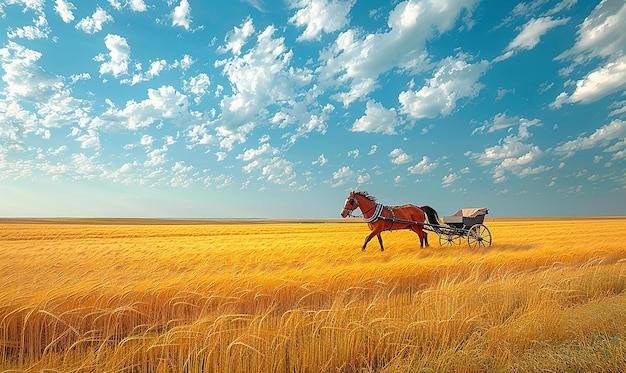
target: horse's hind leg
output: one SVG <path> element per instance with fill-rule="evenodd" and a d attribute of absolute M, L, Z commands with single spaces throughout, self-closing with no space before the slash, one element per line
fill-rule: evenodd
<path fill-rule="evenodd" d="M 420 240 L 420 247 L 424 247 L 424 242 L 426 247 L 429 247 L 427 236 L 427 233 L 423 231 L 422 226 L 413 225 L 409 228 L 417 234 Z"/>

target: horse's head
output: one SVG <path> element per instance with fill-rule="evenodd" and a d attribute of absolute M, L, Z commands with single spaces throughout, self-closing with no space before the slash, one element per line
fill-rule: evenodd
<path fill-rule="evenodd" d="M 341 212 L 341 216 L 344 218 L 350 215 L 359 205 L 357 200 L 355 197 L 356 192 L 351 192 L 347 198 L 342 211 Z"/>

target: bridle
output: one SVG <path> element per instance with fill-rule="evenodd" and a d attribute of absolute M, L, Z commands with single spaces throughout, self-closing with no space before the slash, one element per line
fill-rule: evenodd
<path fill-rule="evenodd" d="M 352 216 L 353 211 L 359 207 L 358 200 L 357 200 L 353 197 L 349 197 L 344 205 L 344 209 L 349 212 L 348 213 L 347 217 L 357 217 L 353 215 Z M 353 208 L 349 208 L 346 206 L 354 206 Z"/>
<path fill-rule="evenodd" d="M 384 206 L 378 203 L 373 207 L 366 211 L 362 211 L 362 215 L 358 216 L 352 214 L 354 210 L 360 207 L 357 199 L 353 197 L 348 197 L 344 206 L 344 208 L 348 213 L 345 217 L 361 217 L 364 221 L 369 223 L 378 219 L 382 210 Z M 365 219 L 364 216 L 367 212 L 371 211 L 372 209 L 376 209 L 373 216 L 368 219 Z M 349 205 L 353 208 L 348 208 Z"/>

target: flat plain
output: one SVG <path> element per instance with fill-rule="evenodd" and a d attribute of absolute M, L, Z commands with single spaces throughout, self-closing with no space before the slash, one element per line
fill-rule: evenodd
<path fill-rule="evenodd" d="M 429 233 L 430 247 L 421 249 L 416 235 L 408 231 L 383 232 L 386 251 L 380 252 L 374 239 L 363 253 L 360 248 L 368 229 L 360 220 L 252 221 L 213 221 L 78 219 L 0 219 L 0 372 L 499 372 L 622 372 L 626 370 L 626 217 L 591 217 L 587 218 L 551 218 L 485 219 L 493 237 L 493 246 L 472 251 L 466 243 L 440 248 L 436 234 Z"/>

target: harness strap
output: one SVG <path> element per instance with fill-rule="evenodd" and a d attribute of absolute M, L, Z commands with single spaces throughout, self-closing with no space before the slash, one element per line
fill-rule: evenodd
<path fill-rule="evenodd" d="M 393 227 L 394 222 L 396 222 L 395 215 L 393 208 L 394 207 L 386 206 L 386 208 L 390 211 L 391 214 L 391 218 L 389 219 L 384 219 L 386 220 L 390 220 L 391 222 L 391 224 L 389 228 L 387 229 L 391 231 Z"/>
<path fill-rule="evenodd" d="M 379 204 L 377 203 L 374 213 L 370 218 L 363 218 L 363 221 L 367 223 L 370 223 L 375 221 L 379 219 L 381 213 L 384 207 L 382 204 Z"/>

